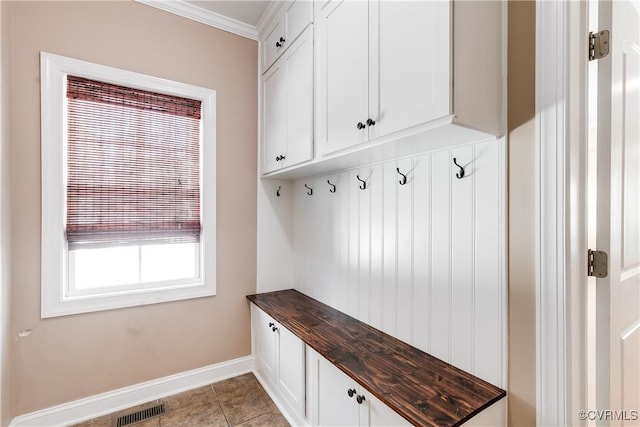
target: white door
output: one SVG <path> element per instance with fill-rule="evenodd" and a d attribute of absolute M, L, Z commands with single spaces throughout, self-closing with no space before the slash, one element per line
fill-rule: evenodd
<path fill-rule="evenodd" d="M 359 406 L 356 401 L 356 388 L 352 380 L 345 374 L 332 364 L 320 356 L 318 366 L 318 426 L 359 426 Z"/>
<path fill-rule="evenodd" d="M 261 375 L 267 380 L 272 381 L 275 379 L 276 338 L 275 332 L 271 329 L 275 326 L 274 320 L 261 310 L 257 308 L 252 303 L 252 316 L 256 347 L 255 349 L 257 362 L 257 368 Z"/>
<path fill-rule="evenodd" d="M 304 417 L 305 413 L 305 345 L 303 341 L 298 338 L 288 330 L 279 325 L 277 331 L 278 337 L 277 378 L 276 382 L 281 391 L 296 409 L 300 415 Z"/>
<path fill-rule="evenodd" d="M 377 123 L 369 128 L 369 138 L 372 139 L 420 124 L 449 114 L 449 91 L 445 88 L 443 97 L 442 88 L 433 83 L 438 82 L 444 83 L 449 81 L 450 48 L 446 37 L 450 29 L 450 2 L 426 1 L 397 1 L 375 0 L 370 2 L 370 44 L 370 104 L 369 108 L 371 119 Z"/>
<path fill-rule="evenodd" d="M 313 27 L 309 26 L 287 51 L 283 57 L 286 79 L 286 152 L 285 157 L 282 161 L 284 167 L 291 166 L 311 159 L 313 155 Z"/>
<path fill-rule="evenodd" d="M 317 77 L 318 83 L 317 123 L 318 149 L 321 154 L 333 152 L 368 140 L 368 133 L 366 124 L 368 117 L 368 3 L 364 1 L 333 0 L 326 3 L 316 16 L 318 59 Z"/>
<path fill-rule="evenodd" d="M 263 77 L 263 88 L 264 92 L 263 107 L 263 132 L 264 137 L 263 146 L 263 174 L 278 169 L 282 166 L 282 160 L 281 156 L 285 155 L 286 145 L 286 109 L 285 72 L 280 59 Z"/>
<path fill-rule="evenodd" d="M 596 409 L 609 409 L 620 412 L 609 417 L 612 425 L 640 425 L 631 411 L 640 411 L 640 2 L 636 0 L 620 0 L 611 2 L 600 2 L 599 27 L 611 29 L 611 47 L 609 56 L 598 61 L 598 179 L 597 248 L 609 252 L 609 276 L 597 280 L 596 369 Z"/>
<path fill-rule="evenodd" d="M 371 427 L 396 427 L 411 426 L 409 422 L 378 399 L 368 393 L 366 395 L 366 401 L 361 405 L 360 416 L 361 425 L 367 425 Z M 363 420 L 369 420 L 364 423 Z M 366 411 L 366 415 L 362 413 Z"/>

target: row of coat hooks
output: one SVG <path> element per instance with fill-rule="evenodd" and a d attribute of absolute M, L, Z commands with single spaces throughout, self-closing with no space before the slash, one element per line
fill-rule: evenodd
<path fill-rule="evenodd" d="M 459 171 L 455 175 L 458 179 L 462 179 L 465 175 L 465 168 L 458 164 L 454 156 L 453 161 L 454 165 L 458 167 Z M 399 168 L 396 168 L 397 173 L 401 176 L 399 183 L 401 185 L 405 185 L 407 182 L 407 175 L 402 173 Z M 367 186 L 366 180 L 361 179 L 359 175 L 356 175 L 356 179 L 360 182 L 359 187 L 361 190 L 365 190 Z M 330 179 L 327 179 L 327 183 L 331 188 L 328 190 L 332 193 L 335 193 L 337 189 L 335 184 L 331 183 Z M 313 188 L 308 186 L 306 183 L 304 186 L 307 190 L 307 195 L 313 195 Z M 281 186 L 278 186 L 278 188 L 276 191 L 276 196 L 280 197 Z"/>

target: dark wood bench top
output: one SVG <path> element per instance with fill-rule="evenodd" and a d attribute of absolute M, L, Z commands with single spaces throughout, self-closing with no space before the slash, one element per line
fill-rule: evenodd
<path fill-rule="evenodd" d="M 248 299 L 375 396 L 415 426 L 458 426 L 506 395 L 505 391 L 445 362 L 297 291 L 293 289 L 246 296 Z"/>

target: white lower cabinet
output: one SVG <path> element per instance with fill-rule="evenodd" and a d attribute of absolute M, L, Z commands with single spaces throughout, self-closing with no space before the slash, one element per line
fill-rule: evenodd
<path fill-rule="evenodd" d="M 410 423 L 363 388 L 327 360 L 311 350 L 309 359 L 311 362 L 308 367 L 309 383 L 309 395 L 312 400 L 309 404 L 310 420 L 313 426 L 408 426 Z"/>
<path fill-rule="evenodd" d="M 254 351 L 256 359 L 257 370 L 262 379 L 273 392 L 277 393 L 296 414 L 304 419 L 305 413 L 305 343 L 264 312 L 252 304 L 251 308 L 252 314 L 252 327 L 254 335 Z"/>

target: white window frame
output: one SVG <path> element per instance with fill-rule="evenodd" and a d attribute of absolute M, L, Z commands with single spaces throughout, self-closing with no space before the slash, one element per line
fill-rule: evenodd
<path fill-rule="evenodd" d="M 46 318 L 74 314 L 210 296 L 216 295 L 216 91 L 209 89 L 47 53 L 41 51 L 41 121 L 42 197 L 41 296 L 41 317 Z M 65 97 L 66 79 L 69 74 L 99 81 L 166 94 L 200 100 L 202 104 L 201 208 L 202 224 L 200 240 L 200 281 L 187 285 L 150 288 L 144 284 L 135 289 L 128 287 L 126 291 L 97 294 L 84 297 L 72 297 L 66 294 L 67 284 L 68 251 L 64 231 L 65 224 L 66 148 Z"/>

